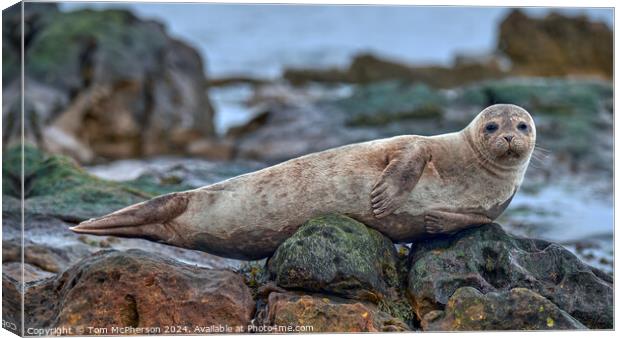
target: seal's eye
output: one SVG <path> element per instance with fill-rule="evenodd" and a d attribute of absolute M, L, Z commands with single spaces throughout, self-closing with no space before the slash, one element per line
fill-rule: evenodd
<path fill-rule="evenodd" d="M 526 123 L 522 122 L 518 124 L 517 127 L 518 130 L 525 131 L 528 129 L 528 125 Z"/>
<path fill-rule="evenodd" d="M 492 122 L 490 123 L 489 123 L 485 126 L 485 130 L 488 132 L 494 132 L 498 129 L 498 125 L 496 123 Z"/>

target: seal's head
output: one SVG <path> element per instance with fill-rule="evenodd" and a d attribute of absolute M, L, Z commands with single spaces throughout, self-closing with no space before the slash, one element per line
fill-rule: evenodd
<path fill-rule="evenodd" d="M 469 138 L 476 149 L 485 160 L 490 161 L 503 166 L 519 166 L 528 163 L 535 146 L 536 132 L 534 121 L 528 112 L 524 109 L 518 106 L 509 104 L 497 104 L 488 107 L 482 111 L 477 116 L 466 129 Z"/>

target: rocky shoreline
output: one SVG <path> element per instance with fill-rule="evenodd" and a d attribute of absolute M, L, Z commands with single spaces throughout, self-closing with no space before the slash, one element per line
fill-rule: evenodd
<path fill-rule="evenodd" d="M 35 148 L 26 147 L 26 165 L 29 169 L 26 200 L 25 293 L 26 327 L 41 329 L 68 327 L 88 335 L 88 325 L 113 330 L 122 327 L 140 328 L 180 326 L 192 331 L 220 325 L 256 332 L 275 327 L 303 327 L 314 332 L 342 332 L 555 329 L 610 329 L 613 325 L 613 279 L 609 274 L 586 264 L 560 245 L 546 241 L 512 236 L 495 223 L 407 246 L 395 245 L 380 233 L 346 216 L 330 215 L 309 220 L 267 260 L 244 262 L 223 259 L 204 253 L 172 247 L 143 240 L 76 235 L 67 229 L 75 222 L 106 212 L 131 199 L 142 200 L 155 194 L 181 189 L 183 182 L 165 184 L 142 177 L 133 181 L 113 182 L 94 177 L 66 158 L 46 155 Z M 3 192 L 4 241 L 3 246 L 3 319 L 18 320 L 21 271 L 13 265 L 19 262 L 19 203 L 8 190 Z M 17 169 L 8 159 L 15 159 L 21 149 L 15 148 L 5 155 L 3 179 L 11 183 Z M 57 201 L 54 208 L 48 206 L 48 199 Z M 76 206 L 73 211 L 61 203 Z"/>
<path fill-rule="evenodd" d="M 516 10 L 501 23 L 497 53 L 481 59 L 456 58 L 454 67 L 422 67 L 403 64 L 366 54 L 357 56 L 346 69 L 288 69 L 276 80 L 235 77 L 215 80 L 204 75 L 204 61 L 192 46 L 169 36 L 163 24 L 140 18 L 125 10 L 86 10 L 62 12 L 53 4 L 26 4 L 27 64 L 25 121 L 19 113 L 18 34 L 19 12 L 7 12 L 3 32 L 7 47 L 3 57 L 3 123 L 3 320 L 18 324 L 23 284 L 27 327 L 47 333 L 59 328 L 72 328 L 71 334 L 266 332 L 365 332 L 480 330 L 613 329 L 613 239 L 611 235 L 613 156 L 613 92 L 610 63 L 612 53 L 599 46 L 611 45 L 611 29 L 582 18 L 551 15 L 545 18 L 529 18 Z M 499 222 L 419 243 L 396 245 L 380 233 L 344 215 L 329 215 L 309 220 L 267 260 L 244 262 L 137 239 L 77 235 L 67 229 L 77 223 L 165 193 L 196 188 L 302 155 L 351 143 L 404 134 L 431 135 L 459 130 L 485 106 L 501 102 L 521 105 L 534 115 L 539 135 L 537 149 L 520 191 Z M 222 130 L 216 130 L 216 117 L 229 114 L 214 93 L 226 94 L 243 118 Z M 551 41 L 526 58 L 522 51 L 534 48 L 522 36 L 535 36 L 535 41 Z M 23 123 L 27 143 L 22 157 L 19 132 Z M 24 248 L 22 244 L 22 196 L 25 209 Z M 574 233 L 556 244 L 557 232 Z M 569 41 L 580 41 L 578 53 Z M 22 158 L 25 190 L 21 191 Z M 93 325 L 106 331 L 87 331 Z M 507 57 L 512 67 L 503 67 Z"/>

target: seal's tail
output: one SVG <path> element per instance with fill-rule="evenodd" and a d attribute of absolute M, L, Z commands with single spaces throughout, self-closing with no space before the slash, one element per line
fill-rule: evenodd
<path fill-rule="evenodd" d="M 160 240 L 169 241 L 170 229 L 167 222 L 175 218 L 182 213 L 186 209 L 188 202 L 187 197 L 181 193 L 173 193 L 154 198 L 150 200 L 136 204 L 130 206 L 107 215 L 82 222 L 76 226 L 69 228 L 73 231 L 77 233 L 97 235 L 110 235 L 126 237 L 138 237 L 147 238 L 153 240 Z"/>

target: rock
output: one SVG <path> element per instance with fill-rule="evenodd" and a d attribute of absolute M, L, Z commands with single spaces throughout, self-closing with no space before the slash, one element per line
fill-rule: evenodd
<path fill-rule="evenodd" d="M 23 18 L 21 4 L 16 4 L 4 10 L 2 14 L 3 20 L 2 38 L 3 44 L 2 54 L 3 64 L 2 75 L 3 83 L 6 84 L 15 78 L 20 76 L 21 55 L 22 33 L 22 19 L 24 24 L 23 40 L 27 45 L 32 39 L 44 26 L 48 24 L 50 19 L 59 12 L 58 5 L 54 3 L 37 3 L 39 4 L 28 3 L 23 6 Z"/>
<path fill-rule="evenodd" d="M 409 327 L 401 321 L 380 310 L 374 305 L 360 301 L 348 300 L 332 296 L 312 295 L 301 295 L 297 294 L 272 292 L 269 296 L 266 310 L 263 314 L 263 324 L 268 326 L 301 328 L 299 332 L 292 331 L 286 332 L 282 330 L 278 333 L 328 332 L 379 332 L 410 331 Z"/>
<path fill-rule="evenodd" d="M 92 161 L 95 157 L 95 155 L 91 149 L 82 143 L 72 135 L 54 126 L 43 128 L 43 138 L 45 141 L 45 145 L 44 149 L 53 154 L 64 154 L 73 158 L 82 163 L 86 163 Z"/>
<path fill-rule="evenodd" d="M 422 321 L 422 328 L 426 331 L 452 331 L 456 330 L 467 331 L 498 330 L 566 330 L 587 329 L 587 328 L 547 299 L 537 293 L 525 288 L 515 288 L 509 291 L 495 292 L 484 294 L 472 287 L 463 287 L 456 290 L 448 302 L 444 311 L 435 310 L 427 313 Z"/>
<path fill-rule="evenodd" d="M 398 280 L 396 262 L 396 251 L 391 241 L 376 231 L 348 217 L 339 215 L 329 215 L 309 220 L 292 236 L 279 247 L 268 262 L 268 269 L 271 276 L 280 287 L 327 293 L 358 299 L 377 301 L 394 293 L 393 288 L 398 286 Z"/>
<path fill-rule="evenodd" d="M 345 127 L 346 116 L 336 107 L 325 105 L 312 105 L 301 107 L 279 106 L 271 107 L 268 114 L 259 115 L 256 120 L 250 121 L 247 127 L 235 128 L 231 133 L 235 143 L 235 155 L 239 158 L 258 160 L 268 162 L 279 162 L 310 153 L 324 150 L 346 144 L 369 140 L 377 137 L 377 132 L 370 130 L 356 130 Z"/>
<path fill-rule="evenodd" d="M 460 232 L 453 236 L 413 244 L 410 256 L 411 264 L 409 275 L 408 289 L 417 317 L 422 318 L 431 311 L 443 309 L 457 289 L 464 287 L 472 287 L 483 293 L 508 291 L 515 288 L 526 288 L 543 296 L 589 328 L 602 329 L 613 327 L 613 282 L 612 277 L 582 262 L 570 252 L 559 245 L 541 240 L 521 238 L 509 235 L 498 224 L 490 224 Z"/>
<path fill-rule="evenodd" d="M 591 21 L 585 16 L 568 17 L 557 13 L 552 13 L 543 18 L 533 18 L 529 17 L 519 10 L 513 10 L 502 22 L 499 27 L 498 50 L 506 54 L 512 60 L 514 73 L 525 75 L 546 76 L 581 75 L 596 75 L 610 80 L 613 76 L 613 31 L 604 23 Z"/>
<path fill-rule="evenodd" d="M 258 86 L 270 83 L 270 80 L 249 76 L 242 76 L 244 75 L 236 76 L 232 76 L 227 76 L 216 78 L 212 78 L 208 80 L 208 84 L 209 88 L 220 87 L 234 86 L 242 84 L 245 85 Z"/>
<path fill-rule="evenodd" d="M 265 113 L 259 115 L 244 127 L 232 129 L 229 136 L 235 141 L 235 156 L 242 158 L 256 159 L 268 162 L 277 162 L 314 152 L 351 143 L 405 134 L 433 135 L 454 131 L 464 127 L 483 108 L 496 103 L 510 103 L 523 106 L 536 118 L 539 142 L 550 154 L 549 163 L 560 163 L 574 172 L 594 170 L 610 175 L 613 171 L 611 142 L 613 138 L 612 107 L 608 104 L 613 97 L 613 87 L 610 81 L 591 80 L 528 78 L 506 78 L 501 80 L 487 81 L 448 90 L 437 90 L 425 85 L 394 81 L 380 82 L 354 86 L 349 94 L 343 91 L 343 96 L 311 102 L 307 106 L 268 105 Z M 538 147 L 537 155 L 546 150 Z M 533 164 L 540 164 L 536 155 Z"/>
<path fill-rule="evenodd" d="M 230 140 L 208 140 L 204 139 L 189 143 L 187 149 L 189 154 L 194 156 L 198 156 L 214 160 L 227 161 L 232 160 L 234 156 L 234 143 Z"/>
<path fill-rule="evenodd" d="M 228 129 L 226 134 L 227 138 L 238 138 L 251 133 L 257 130 L 266 125 L 269 120 L 270 115 L 269 110 L 258 114 L 245 124 L 238 126 L 233 126 Z"/>
<path fill-rule="evenodd" d="M 138 167 L 143 170 L 137 178 L 123 183 L 133 188 L 153 194 L 161 194 L 161 191 L 170 192 L 188 190 L 207 185 L 213 184 L 236 176 L 263 169 L 266 165 L 262 163 L 251 161 L 209 161 L 201 159 L 177 158 L 166 158 L 159 160 L 151 160 L 127 161 L 128 167 Z M 96 171 L 106 176 L 119 171 L 125 166 L 124 160 L 108 165 L 99 166 Z"/>
<path fill-rule="evenodd" d="M 498 62 L 494 60 L 485 63 L 463 62 L 455 63 L 454 67 L 429 66 L 425 67 L 423 66 L 417 67 L 401 64 L 393 61 L 381 59 L 373 55 L 367 54 L 362 54 L 355 57 L 350 66 L 348 72 L 349 77 L 356 83 L 367 83 L 391 80 L 400 80 L 408 82 L 423 83 L 433 87 L 444 88 L 448 88 L 486 79 L 497 79 L 505 76 Z"/>
<path fill-rule="evenodd" d="M 507 75 L 502 69 L 499 61 L 494 58 L 480 62 L 456 62 L 453 67 L 432 66 L 424 67 L 418 67 L 380 58 L 371 54 L 361 54 L 354 57 L 348 69 L 344 70 L 336 69 L 286 69 L 282 76 L 294 85 L 301 85 L 311 82 L 336 83 L 357 83 L 364 84 L 394 80 L 410 83 L 424 83 L 433 87 L 444 88 L 452 87 L 486 79 L 498 79 Z"/>
<path fill-rule="evenodd" d="M 207 269 L 190 265 L 139 250 L 130 250 L 125 252 L 111 251 L 101 251 L 79 262 L 58 277 L 30 286 L 26 293 L 26 308 L 29 314 L 27 326 L 41 328 L 64 326 L 76 330 L 80 328 L 87 333 L 87 327 L 107 328 L 109 334 L 114 334 L 113 327 L 127 327 L 136 329 L 150 327 L 160 328 L 163 332 L 165 326 L 186 325 L 189 331 L 182 333 L 194 333 L 195 326 L 227 325 L 233 328 L 241 326 L 245 329 L 253 316 L 255 304 L 248 289 L 240 276 L 230 271 Z M 38 303 L 42 299 L 46 299 L 45 303 Z"/>
<path fill-rule="evenodd" d="M 73 160 L 65 156 L 51 156 L 33 146 L 27 145 L 24 149 L 24 174 L 26 181 L 24 194 L 26 215 L 45 215 L 72 222 L 77 222 L 111 212 L 127 206 L 161 194 L 194 188 L 197 186 L 188 184 L 181 180 L 177 181 L 161 179 L 149 176 L 142 176 L 135 180 L 121 182 L 105 180 L 90 174 L 82 168 Z M 17 198 L 21 196 L 20 190 L 21 162 L 21 148 L 17 146 L 6 150 L 3 154 L 3 196 Z M 210 173 L 221 178 L 221 173 Z M 239 170 L 237 167 L 230 170 Z"/>
<path fill-rule="evenodd" d="M 609 79 L 613 76 L 613 32 L 606 24 L 591 21 L 585 16 L 569 17 L 554 13 L 540 19 L 528 17 L 519 10 L 513 10 L 500 25 L 497 50 L 489 56 L 473 58 L 456 57 L 452 67 L 432 66 L 415 66 L 380 58 L 371 54 L 362 54 L 355 56 L 348 69 L 286 69 L 283 74 L 284 78 L 294 85 L 301 85 L 311 82 L 334 83 L 359 83 L 364 84 L 389 80 L 398 80 L 408 82 L 424 83 L 436 88 L 449 88 L 484 80 L 503 78 L 510 75 L 549 76 L 580 75 L 594 75 Z M 512 65 L 512 69 L 507 70 L 500 54 L 504 54 Z"/>
<path fill-rule="evenodd" d="M 34 147 L 26 146 L 24 150 L 24 175 L 26 183 L 24 194 L 24 206 L 26 214 L 40 214 L 52 216 L 68 221 L 80 221 L 114 211 L 131 204 L 136 203 L 154 196 L 129 187 L 121 183 L 103 180 L 91 175 L 78 166 L 72 159 L 62 156 L 49 156 Z M 8 195 L 16 198 L 20 198 L 21 150 L 18 146 L 3 152 L 3 195 Z"/>
<path fill-rule="evenodd" d="M 348 114 L 346 123 L 352 126 L 381 125 L 408 119 L 429 119 L 437 122 L 441 120 L 445 103 L 444 97 L 424 84 L 409 85 L 398 82 L 381 82 L 357 87 L 351 96 L 341 100 L 335 103 Z"/>
<path fill-rule="evenodd" d="M 26 142 L 48 147 L 52 150 L 65 153 L 81 160 L 93 160 L 93 153 L 73 137 L 55 129 L 45 124 L 59 107 L 67 105 L 69 100 L 65 93 L 58 89 L 41 83 L 32 78 L 26 78 L 24 82 L 24 107 L 22 120 L 21 97 L 21 81 L 7 82 L 7 86 L 3 87 L 3 102 L 2 107 L 3 125 L 3 150 L 21 142 L 21 129 L 22 123 L 24 128 L 24 138 Z"/>
<path fill-rule="evenodd" d="M 140 19 L 127 10 L 84 10 L 68 11 L 38 10 L 43 4 L 32 3 L 25 6 L 37 13 L 25 44 L 27 69 L 26 121 L 27 133 L 39 146 L 47 150 L 72 155 L 83 161 L 90 161 L 96 158 L 111 159 L 173 153 L 187 153 L 187 146 L 192 142 L 214 136 L 213 109 L 207 95 L 203 61 L 196 50 L 182 42 L 169 37 L 163 25 L 154 21 Z M 16 116 L 19 96 L 14 96 L 3 105 L 3 117 Z M 9 68 L 3 78 L 8 85 L 20 79 Z M 13 36 L 18 26 L 9 24 L 7 36 Z M 20 129 L 17 123 L 10 123 L 8 127 Z M 14 134 L 5 127 L 5 136 Z M 11 52 L 2 54 L 8 58 Z"/>
<path fill-rule="evenodd" d="M 50 216 L 38 214 L 26 214 L 25 225 L 25 253 L 26 263 L 38 269 L 47 266 L 53 268 L 58 267 L 58 272 L 46 270 L 44 271 L 52 273 L 61 273 L 68 267 L 75 264 L 80 260 L 104 248 L 109 248 L 123 251 L 135 248 L 173 258 L 186 263 L 214 269 L 237 269 L 240 261 L 218 257 L 204 252 L 171 246 L 136 238 L 127 238 L 79 235 L 68 229 L 72 224 Z M 3 211 L 3 263 L 8 264 L 12 263 L 21 264 L 21 256 L 18 249 L 21 244 L 21 214 Z M 32 242 L 34 239 L 41 242 Z"/>
<path fill-rule="evenodd" d="M 2 328 L 7 330 L 20 336 L 22 329 L 21 322 L 22 324 L 22 295 L 20 291 L 21 287 L 19 282 L 21 279 L 21 271 L 16 279 L 15 278 L 3 272 L 2 275 L 2 317 L 3 323 Z"/>
<path fill-rule="evenodd" d="M 65 269 L 71 260 L 69 253 L 65 251 L 38 243 L 34 243 L 28 239 L 24 239 L 23 253 L 24 259 L 23 263 L 47 272 L 56 273 Z M 3 263 L 10 262 L 20 264 L 22 256 L 21 244 L 14 240 L 2 240 L 2 257 Z"/>
<path fill-rule="evenodd" d="M 14 262 L 4 263 L 3 261 L 2 268 L 2 273 L 7 275 L 17 280 L 20 280 L 22 276 L 22 269 L 24 274 L 24 281 L 28 282 L 35 281 L 48 278 L 55 275 L 36 266 L 26 263 Z"/>
<path fill-rule="evenodd" d="M 203 252 L 170 246 L 142 239 L 92 236 L 80 236 L 69 230 L 76 222 L 108 213 L 159 194 L 190 189 L 244 173 L 254 168 L 242 163 L 219 163 L 197 160 L 189 160 L 189 170 L 182 168 L 162 168 L 161 175 L 146 173 L 134 180 L 122 182 L 110 181 L 93 176 L 80 167 L 73 161 L 63 156 L 50 156 L 31 146 L 25 146 L 24 151 L 25 175 L 24 226 L 25 245 L 24 250 L 25 261 L 28 265 L 49 273 L 59 273 L 79 260 L 103 248 L 122 250 L 138 248 L 209 268 L 235 268 L 240 261 L 218 257 Z M 3 192 L 2 205 L 3 263 L 21 264 L 22 221 L 21 196 L 21 147 L 12 147 L 3 152 Z M 43 274 L 35 274 L 33 270 L 32 280 L 43 278 Z"/>

